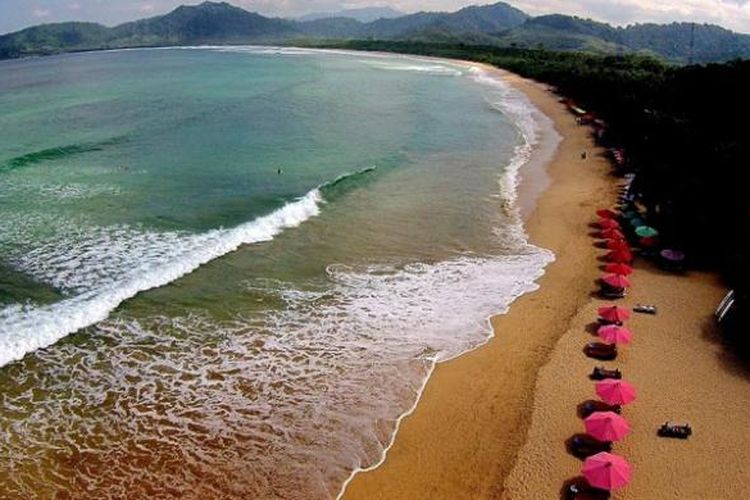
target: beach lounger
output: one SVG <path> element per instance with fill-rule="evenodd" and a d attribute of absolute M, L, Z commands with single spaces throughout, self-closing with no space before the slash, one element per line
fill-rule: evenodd
<path fill-rule="evenodd" d="M 646 314 L 650 314 L 654 315 L 657 314 L 657 309 L 655 306 L 651 305 L 637 304 L 637 305 L 633 307 L 633 311 L 636 312 Z"/>
<path fill-rule="evenodd" d="M 604 299 L 613 300 L 626 298 L 627 293 L 624 288 L 616 288 L 606 285 L 602 285 L 599 291 L 599 296 Z"/>
<path fill-rule="evenodd" d="M 580 405 L 579 410 L 579 416 L 582 418 L 586 418 L 592 414 L 596 412 L 613 412 L 619 414 L 621 413 L 621 406 L 617 405 L 610 405 L 604 402 L 600 401 L 590 400 L 591 401 L 586 401 Z"/>
<path fill-rule="evenodd" d="M 612 360 L 616 359 L 618 353 L 617 348 L 615 345 L 606 344 L 597 342 L 588 343 L 584 348 L 584 353 L 589 357 L 600 360 Z"/>
<path fill-rule="evenodd" d="M 606 369 L 603 367 L 595 367 L 589 377 L 594 380 L 615 379 L 621 379 L 622 375 L 619 369 L 611 370 Z"/>
<path fill-rule="evenodd" d="M 577 458 L 584 459 L 601 452 L 612 452 L 612 442 L 602 442 L 588 435 L 582 434 L 577 434 L 570 439 L 569 444 L 569 452 Z"/>
<path fill-rule="evenodd" d="M 580 477 L 566 484 L 562 497 L 566 500 L 606 500 L 610 499 L 610 494 L 608 491 L 591 487 L 583 477 Z"/>
<path fill-rule="evenodd" d="M 692 429 L 689 424 L 681 425 L 677 425 L 666 422 L 658 429 L 657 436 L 664 437 L 682 439 L 687 439 L 692 433 Z"/>

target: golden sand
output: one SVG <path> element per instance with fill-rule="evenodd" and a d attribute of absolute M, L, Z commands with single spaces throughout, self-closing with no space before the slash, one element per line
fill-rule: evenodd
<path fill-rule="evenodd" d="M 588 130 L 575 124 L 575 120 L 543 85 L 498 71 L 553 121 L 563 140 L 547 170 L 552 180 L 526 222 L 531 242 L 554 251 L 558 258 L 540 281 L 541 289 L 516 300 L 509 313 L 491 320 L 497 336 L 484 347 L 437 367 L 415 412 L 405 420 L 384 464 L 374 471 L 357 474 L 348 487 L 345 498 L 493 498 L 526 499 L 558 498 L 563 482 L 578 475 L 582 462 L 566 453 L 565 440 L 584 429 L 576 411 L 578 403 L 595 397 L 593 382 L 586 376 L 596 364 L 620 368 L 639 391 L 639 399 L 622 412 L 632 424 L 633 433 L 614 449 L 634 465 L 634 480 L 617 498 L 649 499 L 654 498 L 744 498 L 750 481 L 750 410 L 750 375 L 721 343 L 710 314 L 724 291 L 713 275 L 694 273 L 684 277 L 665 274 L 646 265 L 638 265 L 633 277 L 634 288 L 623 304 L 648 303 L 658 306 L 657 316 L 635 314 L 629 325 L 636 336 L 633 345 L 623 348 L 617 362 L 598 363 L 582 355 L 583 344 L 594 339 L 587 329 L 602 301 L 592 297 L 603 251 L 593 246 L 589 226 L 596 208 L 613 204 L 616 184 L 608 175 L 609 165 L 590 139 Z M 695 434 L 687 441 L 658 438 L 655 430 L 664 421 L 690 422 Z M 586 161 L 580 158 L 582 150 L 590 152 Z"/>
<path fill-rule="evenodd" d="M 532 242 L 555 252 L 557 260 L 549 266 L 538 291 L 523 296 L 512 305 L 510 313 L 492 318 L 496 337 L 483 347 L 437 367 L 415 412 L 404 421 L 384 464 L 376 470 L 358 474 L 347 489 L 345 498 L 471 498 L 500 496 L 505 476 L 510 472 L 516 453 L 524 443 L 529 424 L 537 372 L 548 360 L 555 344 L 579 309 L 585 305 L 598 271 L 592 264 L 599 252 L 592 246 L 585 225 L 597 207 L 614 199 L 616 186 L 608 175 L 608 164 L 591 142 L 587 129 L 577 126 L 574 119 L 544 86 L 498 71 L 508 81 L 526 94 L 539 109 L 554 121 L 556 130 L 564 138 L 547 170 L 551 181 L 526 223 Z M 589 151 L 588 159 L 581 160 L 582 150 Z"/>

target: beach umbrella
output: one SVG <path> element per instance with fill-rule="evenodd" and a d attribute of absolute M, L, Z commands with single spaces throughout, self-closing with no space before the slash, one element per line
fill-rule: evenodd
<path fill-rule="evenodd" d="M 608 404 L 615 405 L 622 405 L 630 403 L 636 399 L 636 391 L 634 387 L 626 381 L 619 379 L 606 379 L 596 383 L 595 387 L 596 393 L 602 400 Z"/>
<path fill-rule="evenodd" d="M 632 284 L 629 279 L 625 276 L 617 274 L 609 274 L 602 277 L 602 282 L 615 288 L 624 288 L 632 286 Z"/>
<path fill-rule="evenodd" d="M 597 331 L 597 335 L 605 342 L 609 344 L 629 344 L 632 340 L 632 333 L 627 328 L 616 325 L 603 325 Z"/>
<path fill-rule="evenodd" d="M 616 220 L 604 218 L 605 219 L 600 219 L 597 223 L 598 226 L 602 229 L 617 229 L 621 226 L 620 225 Z"/>
<path fill-rule="evenodd" d="M 605 452 L 601 452 L 586 459 L 582 468 L 582 472 L 589 484 L 593 487 L 608 490 L 614 490 L 622 487 L 629 483 L 632 473 L 632 467 L 623 457 Z"/>
<path fill-rule="evenodd" d="M 608 239 L 606 243 L 606 247 L 611 250 L 619 250 L 630 251 L 630 247 L 627 242 L 621 239 Z"/>
<path fill-rule="evenodd" d="M 642 225 L 636 227 L 635 232 L 639 237 L 646 238 L 652 238 L 658 236 L 659 232 L 655 229 L 649 226 Z"/>
<path fill-rule="evenodd" d="M 631 219 L 636 217 L 640 217 L 639 213 L 636 211 L 632 210 L 628 210 L 623 213 L 623 217 L 627 219 Z"/>
<path fill-rule="evenodd" d="M 614 412 L 609 411 L 605 412 L 595 412 L 585 419 L 584 423 L 587 434 L 600 441 L 606 442 L 617 441 L 621 440 L 629 434 L 631 430 L 630 426 L 626 419 Z"/>
<path fill-rule="evenodd" d="M 627 276 L 631 274 L 633 271 L 632 267 L 626 264 L 618 263 L 610 263 L 605 266 L 604 270 L 608 273 L 618 274 Z"/>
<path fill-rule="evenodd" d="M 605 306 L 598 309 L 598 316 L 606 321 L 613 322 L 621 322 L 626 320 L 630 318 L 630 313 L 627 309 L 612 305 L 614 306 Z"/>
<path fill-rule="evenodd" d="M 656 246 L 657 246 L 658 242 L 657 238 L 653 237 L 643 237 L 645 238 L 640 238 L 639 243 L 640 247 L 645 248 L 652 248 Z"/>
<path fill-rule="evenodd" d="M 618 216 L 617 215 L 616 213 L 609 209 L 600 209 L 596 211 L 596 215 L 603 219 L 614 219 Z"/>
<path fill-rule="evenodd" d="M 624 239 L 625 237 L 623 233 L 619 229 L 615 228 L 605 229 L 605 230 L 601 231 L 601 236 L 606 239 Z"/>
<path fill-rule="evenodd" d="M 610 262 L 621 263 L 629 263 L 633 261 L 633 256 L 631 252 L 627 250 L 614 250 L 610 252 L 604 257 Z"/>
<path fill-rule="evenodd" d="M 665 249 L 660 252 L 661 257 L 668 261 L 673 262 L 681 262 L 685 259 L 685 255 L 682 251 L 670 249 Z"/>

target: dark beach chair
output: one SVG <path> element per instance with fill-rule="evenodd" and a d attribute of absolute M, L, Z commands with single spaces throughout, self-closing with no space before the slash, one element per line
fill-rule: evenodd
<path fill-rule="evenodd" d="M 565 500 L 606 500 L 610 499 L 610 494 L 608 491 L 592 487 L 588 483 L 582 476 L 571 481 L 566 482 L 563 491 L 562 498 Z"/>
<path fill-rule="evenodd" d="M 664 437 L 682 439 L 688 439 L 691 434 L 692 436 L 692 429 L 689 424 L 681 425 L 670 424 L 666 422 L 658 429 L 657 436 Z"/>
<path fill-rule="evenodd" d="M 612 452 L 612 442 L 603 442 L 585 434 L 577 434 L 570 439 L 568 443 L 568 448 L 570 453 L 577 458 L 584 459 L 601 452 Z"/>
<path fill-rule="evenodd" d="M 619 414 L 621 413 L 621 406 L 617 405 L 610 405 L 604 402 L 595 400 L 590 400 L 582 403 L 579 407 L 579 413 L 580 417 L 585 419 L 592 414 L 596 412 L 613 412 Z"/>
<path fill-rule="evenodd" d="M 606 320 L 603 318 L 599 317 L 598 319 L 597 317 L 597 322 L 601 325 L 613 325 L 622 326 L 624 322 L 620 321 L 616 321 L 614 322 L 612 321 Z"/>
<path fill-rule="evenodd" d="M 621 379 L 622 375 L 619 369 L 611 370 L 606 369 L 603 367 L 595 367 L 589 377 L 593 380 L 616 379 Z"/>
<path fill-rule="evenodd" d="M 587 344 L 584 348 L 584 352 L 587 356 L 595 359 L 607 361 L 616 359 L 618 353 L 616 345 L 611 344 L 607 344 L 596 342 Z"/>
<path fill-rule="evenodd" d="M 604 299 L 613 300 L 625 298 L 626 294 L 625 288 L 619 288 L 613 287 L 604 283 L 600 284 L 599 296 Z"/>
<path fill-rule="evenodd" d="M 657 314 L 657 309 L 654 305 L 649 305 L 637 304 L 637 305 L 633 307 L 633 311 L 640 313 L 646 314 L 650 314 L 654 315 Z"/>

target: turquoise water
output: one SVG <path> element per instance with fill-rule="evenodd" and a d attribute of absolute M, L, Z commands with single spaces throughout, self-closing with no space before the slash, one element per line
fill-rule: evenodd
<path fill-rule="evenodd" d="M 21 497 L 37 494 L 188 497 L 324 498 L 334 496 L 352 470 L 376 463 L 391 437 L 397 418 L 414 403 L 434 362 L 460 354 L 487 339 L 485 318 L 533 286 L 550 254 L 527 245 L 514 204 L 514 176 L 535 143 L 534 112 L 520 96 L 477 70 L 447 63 L 392 56 L 237 47 L 142 50 L 81 54 L 0 63 L 0 351 L 0 484 L 0 490 Z"/>

